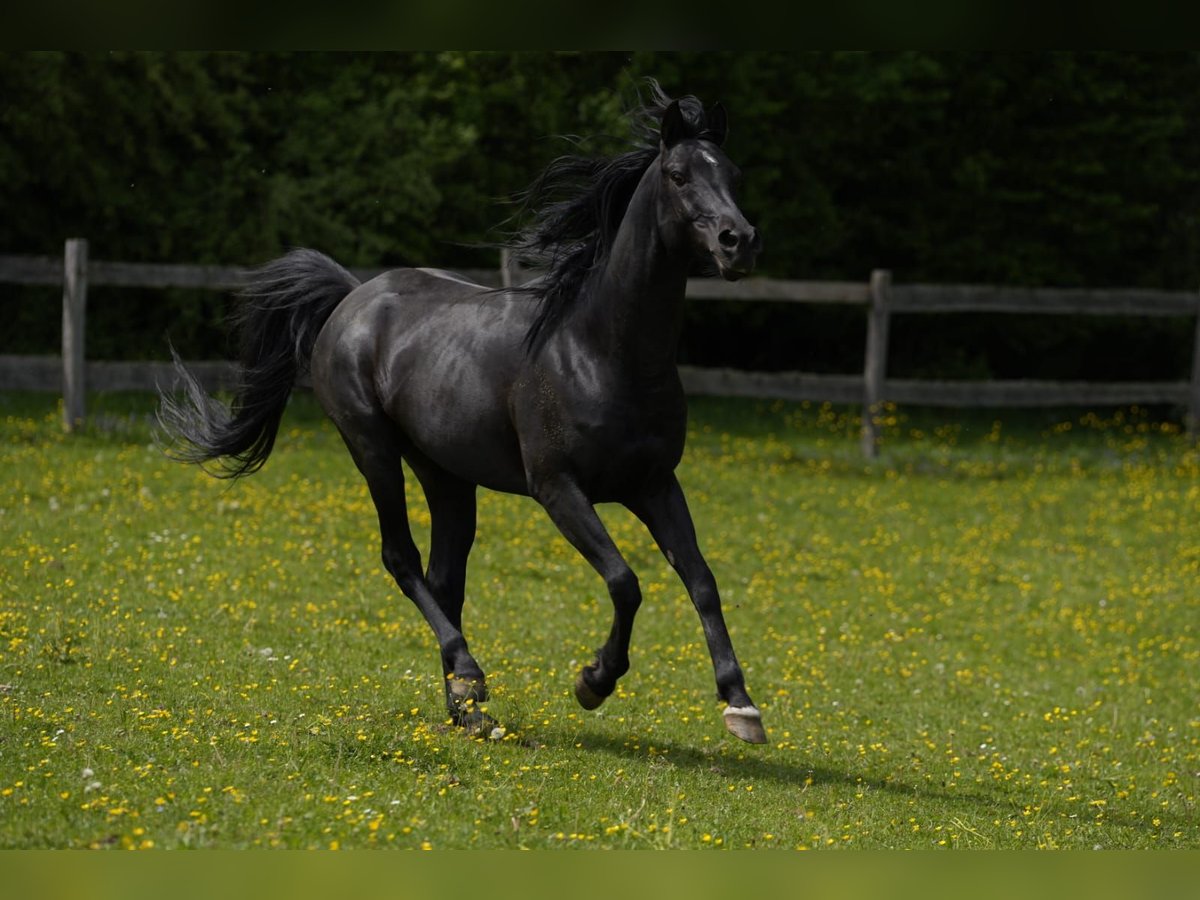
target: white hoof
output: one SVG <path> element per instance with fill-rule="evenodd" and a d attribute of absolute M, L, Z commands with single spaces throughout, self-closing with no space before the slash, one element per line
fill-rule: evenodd
<path fill-rule="evenodd" d="M 733 735 L 746 742 L 759 744 L 766 743 L 767 739 L 762 723 L 760 711 L 754 706 L 740 707 L 727 706 L 723 713 L 726 729 Z"/>

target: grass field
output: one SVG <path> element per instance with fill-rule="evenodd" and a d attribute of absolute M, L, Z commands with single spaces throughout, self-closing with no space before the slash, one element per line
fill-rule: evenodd
<path fill-rule="evenodd" d="M 0 394 L 0 847 L 815 848 L 1200 847 L 1200 515 L 1200 455 L 1172 428 L 1143 413 L 893 417 L 879 462 L 859 459 L 854 416 L 832 407 L 695 400 L 687 455 L 680 471 L 752 693 L 762 706 L 770 743 L 746 746 L 724 732 L 699 622 L 679 584 L 636 521 L 618 507 L 601 512 L 640 578 L 646 599 L 634 634 L 632 670 L 601 710 L 587 714 L 572 699 L 574 672 L 604 638 L 612 614 L 600 579 L 578 558 L 531 500 L 483 493 L 468 590 L 467 635 L 492 685 L 491 713 L 508 727 L 502 741 L 471 740 L 444 726 L 436 647 L 422 620 L 381 569 L 373 509 L 347 454 L 308 396 L 295 398 L 274 455 L 262 473 L 231 485 L 165 459 L 151 440 L 149 397 L 93 397 L 94 426 L 73 438 L 62 435 L 54 398 Z M 428 521 L 420 496 L 409 490 L 420 544 Z"/>

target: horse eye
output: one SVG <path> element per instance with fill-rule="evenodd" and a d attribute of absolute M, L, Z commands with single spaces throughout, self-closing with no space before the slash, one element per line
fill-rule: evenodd
<path fill-rule="evenodd" d="M 686 183 L 686 178 L 680 171 L 672 171 L 668 174 L 674 185 L 681 186 Z"/>

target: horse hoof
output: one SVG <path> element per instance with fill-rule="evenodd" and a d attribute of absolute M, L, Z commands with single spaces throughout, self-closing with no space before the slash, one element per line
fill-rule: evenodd
<path fill-rule="evenodd" d="M 587 683 L 581 671 L 577 677 L 574 685 L 575 695 L 578 702 L 585 710 L 593 710 L 599 707 L 606 698 L 595 693 Z"/>
<path fill-rule="evenodd" d="M 729 706 L 723 711 L 723 716 L 727 730 L 740 739 L 749 743 L 761 744 L 767 741 L 766 734 L 762 723 L 760 711 L 754 706 L 738 707 Z"/>
<path fill-rule="evenodd" d="M 482 710 L 473 710 L 469 712 L 461 713 L 453 717 L 456 725 L 468 736 L 477 738 L 494 739 L 497 731 L 503 736 L 504 730 L 495 719 Z"/>
<path fill-rule="evenodd" d="M 489 695 L 484 680 L 469 680 L 453 677 L 448 679 L 448 689 L 451 699 L 457 706 L 470 701 L 477 703 L 483 703 L 487 701 Z"/>

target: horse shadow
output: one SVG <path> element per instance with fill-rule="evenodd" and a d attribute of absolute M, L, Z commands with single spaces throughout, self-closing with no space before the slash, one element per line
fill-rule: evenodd
<path fill-rule="evenodd" d="M 769 783 L 798 789 L 841 785 L 913 798 L 939 799 L 994 808 L 1005 803 L 1002 799 L 976 792 L 867 776 L 817 765 L 806 759 L 786 760 L 765 757 L 755 750 L 719 752 L 720 744 L 710 749 L 687 744 L 655 741 L 656 758 L 676 767 L 723 777 L 734 777 L 755 783 Z M 584 728 L 574 740 L 583 750 L 602 753 L 634 762 L 643 762 L 648 758 L 645 749 L 636 749 L 618 736 Z"/>
<path fill-rule="evenodd" d="M 785 760 L 764 757 L 762 750 L 733 748 L 732 752 L 719 744 L 712 747 L 655 741 L 656 758 L 670 765 L 726 778 L 734 777 L 755 783 L 771 783 L 800 790 L 823 786 L 846 786 L 889 794 L 907 799 L 942 802 L 1004 816 L 1019 814 L 1025 804 L 1036 801 L 1041 808 L 1041 816 L 1050 818 L 1075 817 L 1080 811 L 1065 801 L 1034 794 L 995 793 L 928 782 L 913 783 L 902 780 L 873 777 L 816 765 L 805 759 Z M 621 737 L 585 728 L 574 739 L 584 751 L 601 753 L 635 762 L 644 762 L 648 756 L 644 747 L 637 749 Z M 1125 823 L 1125 827 L 1150 829 L 1148 823 L 1154 818 L 1159 819 L 1162 832 L 1195 829 L 1194 816 L 1173 814 L 1161 809 L 1144 807 L 1140 810 L 1141 820 Z"/>

